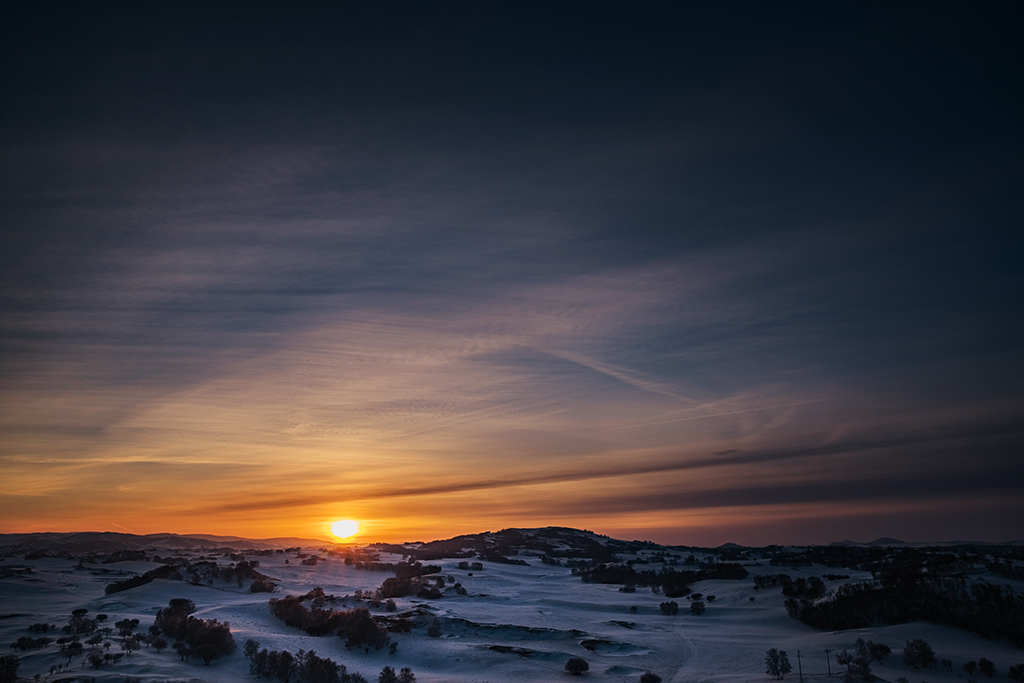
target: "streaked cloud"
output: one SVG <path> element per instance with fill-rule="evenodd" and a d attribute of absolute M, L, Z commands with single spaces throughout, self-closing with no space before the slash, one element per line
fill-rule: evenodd
<path fill-rule="evenodd" d="M 868 50 L 856 65 L 845 56 L 866 44 L 836 21 L 810 31 L 772 15 L 743 41 L 711 20 L 649 9 L 571 17 L 588 28 L 552 41 L 545 22 L 516 5 L 409 28 L 408 36 L 439 35 L 432 48 L 359 28 L 419 20 L 367 11 L 333 24 L 298 16 L 286 49 L 274 52 L 231 34 L 233 61 L 201 66 L 180 38 L 194 29 L 166 16 L 166 39 L 141 46 L 112 36 L 103 48 L 78 42 L 90 31 L 53 24 L 42 41 L 12 49 L 11 96 L 0 138 L 0 467 L 5 531 L 67 524 L 259 535 L 320 535 L 326 517 L 360 517 L 380 539 L 475 530 L 471 525 L 570 524 L 684 540 L 736 532 L 749 542 L 828 541 L 904 513 L 908 532 L 936 536 L 950 521 L 928 525 L 925 514 L 953 498 L 977 540 L 1002 540 L 1019 512 L 1021 380 L 1017 189 L 1010 165 L 1017 121 L 993 119 L 1005 94 L 1002 64 L 983 49 L 957 55 L 971 79 L 893 64 Z M 932 100 L 966 88 L 973 95 L 938 107 Z M 793 62 L 793 45 L 820 57 Z M 894 51 L 923 39 L 911 30 Z"/>

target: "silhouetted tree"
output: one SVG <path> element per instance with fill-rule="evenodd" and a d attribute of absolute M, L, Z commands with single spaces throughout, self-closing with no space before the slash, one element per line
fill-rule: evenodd
<path fill-rule="evenodd" d="M 656 674 L 649 672 L 647 672 L 640 676 L 640 683 L 661 683 L 662 680 L 661 677 Z"/>
<path fill-rule="evenodd" d="M 766 652 L 765 662 L 767 674 L 775 676 L 777 680 L 783 680 L 785 674 L 791 672 L 792 668 L 787 655 L 786 651 L 772 648 Z"/>
<path fill-rule="evenodd" d="M 904 664 L 916 668 L 927 667 L 933 669 L 935 668 L 936 658 L 933 650 L 929 644 L 922 639 L 916 639 L 907 641 L 902 653 L 902 657 Z"/>
<path fill-rule="evenodd" d="M 80 655 L 84 652 L 84 647 L 82 643 L 78 641 L 73 641 L 61 645 L 61 655 L 68 659 L 68 663 L 70 664 L 72 658 Z"/>
<path fill-rule="evenodd" d="M 120 648 L 124 651 L 130 656 L 132 652 L 138 649 L 140 645 L 138 640 L 135 637 L 129 636 L 124 638 L 122 642 Z"/>
<path fill-rule="evenodd" d="M 974 675 L 978 668 L 977 662 L 972 660 L 968 662 L 963 665 L 964 670 L 970 675 Z"/>
<path fill-rule="evenodd" d="M 378 677 L 378 683 L 398 683 L 398 678 L 393 667 L 385 665 L 381 670 Z"/>
<path fill-rule="evenodd" d="M 1019 665 L 1010 667 L 1008 675 L 1010 679 L 1019 683 L 1024 683 L 1024 663 Z"/>
<path fill-rule="evenodd" d="M 198 657 L 204 661 L 204 664 L 208 666 L 212 660 L 221 654 L 221 650 L 214 645 L 207 643 L 195 648 L 194 655 Z"/>
<path fill-rule="evenodd" d="M 868 648 L 870 656 L 882 665 L 884 657 L 891 653 L 891 648 L 887 645 L 879 643 L 874 643 L 868 640 Z"/>
<path fill-rule="evenodd" d="M 990 678 L 994 676 L 995 670 L 994 663 L 989 660 L 985 658 L 981 658 L 978 662 L 979 669 L 985 676 Z"/>

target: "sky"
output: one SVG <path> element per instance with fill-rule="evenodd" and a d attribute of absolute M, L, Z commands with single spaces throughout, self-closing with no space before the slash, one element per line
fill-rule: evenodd
<path fill-rule="evenodd" d="M 1020 3 L 709 3 L 399 3 L 39 3 L 7 3 L 0 22 L 0 532 L 96 530 L 325 538 L 334 519 L 359 520 L 362 541 L 415 541 L 511 527 L 573 526 L 616 537 L 686 545 L 864 542 L 885 536 L 917 541 L 1024 539 L 1024 359 L 1022 50 Z"/>

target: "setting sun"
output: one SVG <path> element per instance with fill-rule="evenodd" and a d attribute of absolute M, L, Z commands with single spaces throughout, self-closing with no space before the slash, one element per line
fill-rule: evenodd
<path fill-rule="evenodd" d="M 357 534 L 360 529 L 359 523 L 353 520 L 338 520 L 330 524 L 331 533 L 338 538 L 348 538 Z"/>

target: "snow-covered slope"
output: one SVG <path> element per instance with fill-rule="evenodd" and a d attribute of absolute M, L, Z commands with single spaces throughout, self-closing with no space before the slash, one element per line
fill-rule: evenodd
<path fill-rule="evenodd" d="M 708 610 L 699 616 L 689 613 L 687 598 L 675 598 L 682 608 L 676 616 L 665 615 L 659 605 L 668 599 L 644 587 L 624 593 L 619 585 L 582 582 L 565 563 L 588 552 L 608 553 L 651 567 L 685 567 L 690 553 L 698 563 L 732 552 L 753 576 L 783 573 L 795 578 L 836 574 L 836 568 L 817 566 L 771 567 L 761 551 L 732 547 L 704 551 L 667 548 L 648 543 L 619 541 L 576 530 L 552 528 L 476 534 L 436 544 L 369 548 L 379 563 L 394 564 L 417 554 L 441 570 L 427 578 L 445 578 L 444 598 L 434 600 L 411 596 L 396 598 L 396 612 L 352 596 L 375 591 L 393 573 L 357 567 L 364 554 L 348 565 L 342 551 L 307 546 L 300 552 L 264 551 L 245 560 L 259 560 L 258 570 L 279 586 L 274 594 L 248 592 L 249 583 L 203 578 L 198 583 L 161 579 L 107 596 L 107 584 L 162 566 L 148 560 L 80 564 L 76 557 L 7 557 L 0 565 L 0 643 L 7 645 L 24 636 L 40 636 L 27 630 L 36 623 L 57 624 L 56 638 L 74 609 L 85 608 L 90 617 L 107 613 L 106 625 L 124 619 L 139 619 L 138 631 L 145 631 L 173 597 L 193 600 L 197 617 L 229 622 L 239 648 L 205 666 L 200 660 L 181 661 L 171 647 L 161 652 L 146 646 L 115 663 L 93 670 L 82 656 L 71 659 L 69 672 L 48 677 L 95 676 L 97 681 L 123 681 L 129 675 L 145 681 L 255 681 L 240 647 L 250 637 L 269 649 L 313 650 L 374 681 L 383 666 L 410 667 L 420 682 L 565 681 L 564 663 L 572 656 L 588 661 L 590 679 L 632 681 L 651 671 L 667 682 L 723 681 L 768 683 L 763 659 L 768 648 L 786 649 L 796 673 L 824 681 L 828 672 L 825 651 L 850 648 L 858 636 L 888 644 L 894 651 L 873 673 L 886 682 L 905 676 L 913 683 L 964 683 L 963 663 L 984 657 L 996 663 L 998 677 L 1005 677 L 1007 668 L 1024 661 L 1024 652 L 1003 641 L 990 641 L 951 627 L 920 623 L 833 632 L 816 631 L 787 616 L 780 588 L 754 590 L 753 580 L 702 580 L 690 588 L 702 595 Z M 335 609 L 364 606 L 380 617 L 406 616 L 415 624 L 411 633 L 390 635 L 398 650 L 349 650 L 337 635 L 313 637 L 272 617 L 267 599 L 306 593 L 317 586 L 338 598 Z M 952 660 L 954 669 L 917 671 L 901 664 L 899 653 L 907 639 L 927 639 L 940 659 Z M 37 650 L 20 654 L 20 676 L 47 678 L 52 667 L 64 663 L 56 642 Z M 206 547 L 183 548 L 171 537 L 168 549 L 191 561 L 213 558 Z M 845 569 L 828 587 L 871 578 L 870 572 Z M 436 616 L 441 626 L 440 638 L 427 637 L 427 628 Z M 104 639 L 118 653 L 120 639 L 113 633 Z M 216 563 L 229 566 L 239 558 L 215 556 Z M 80 547 L 61 539 L 50 547 Z M 19 547 L 42 547 L 19 538 Z M 484 569 L 459 568 L 479 561 Z M 304 566 L 311 554 L 324 559 Z M 837 675 L 841 668 L 832 660 L 831 671 Z M 465 596 L 452 589 L 461 583 Z"/>

